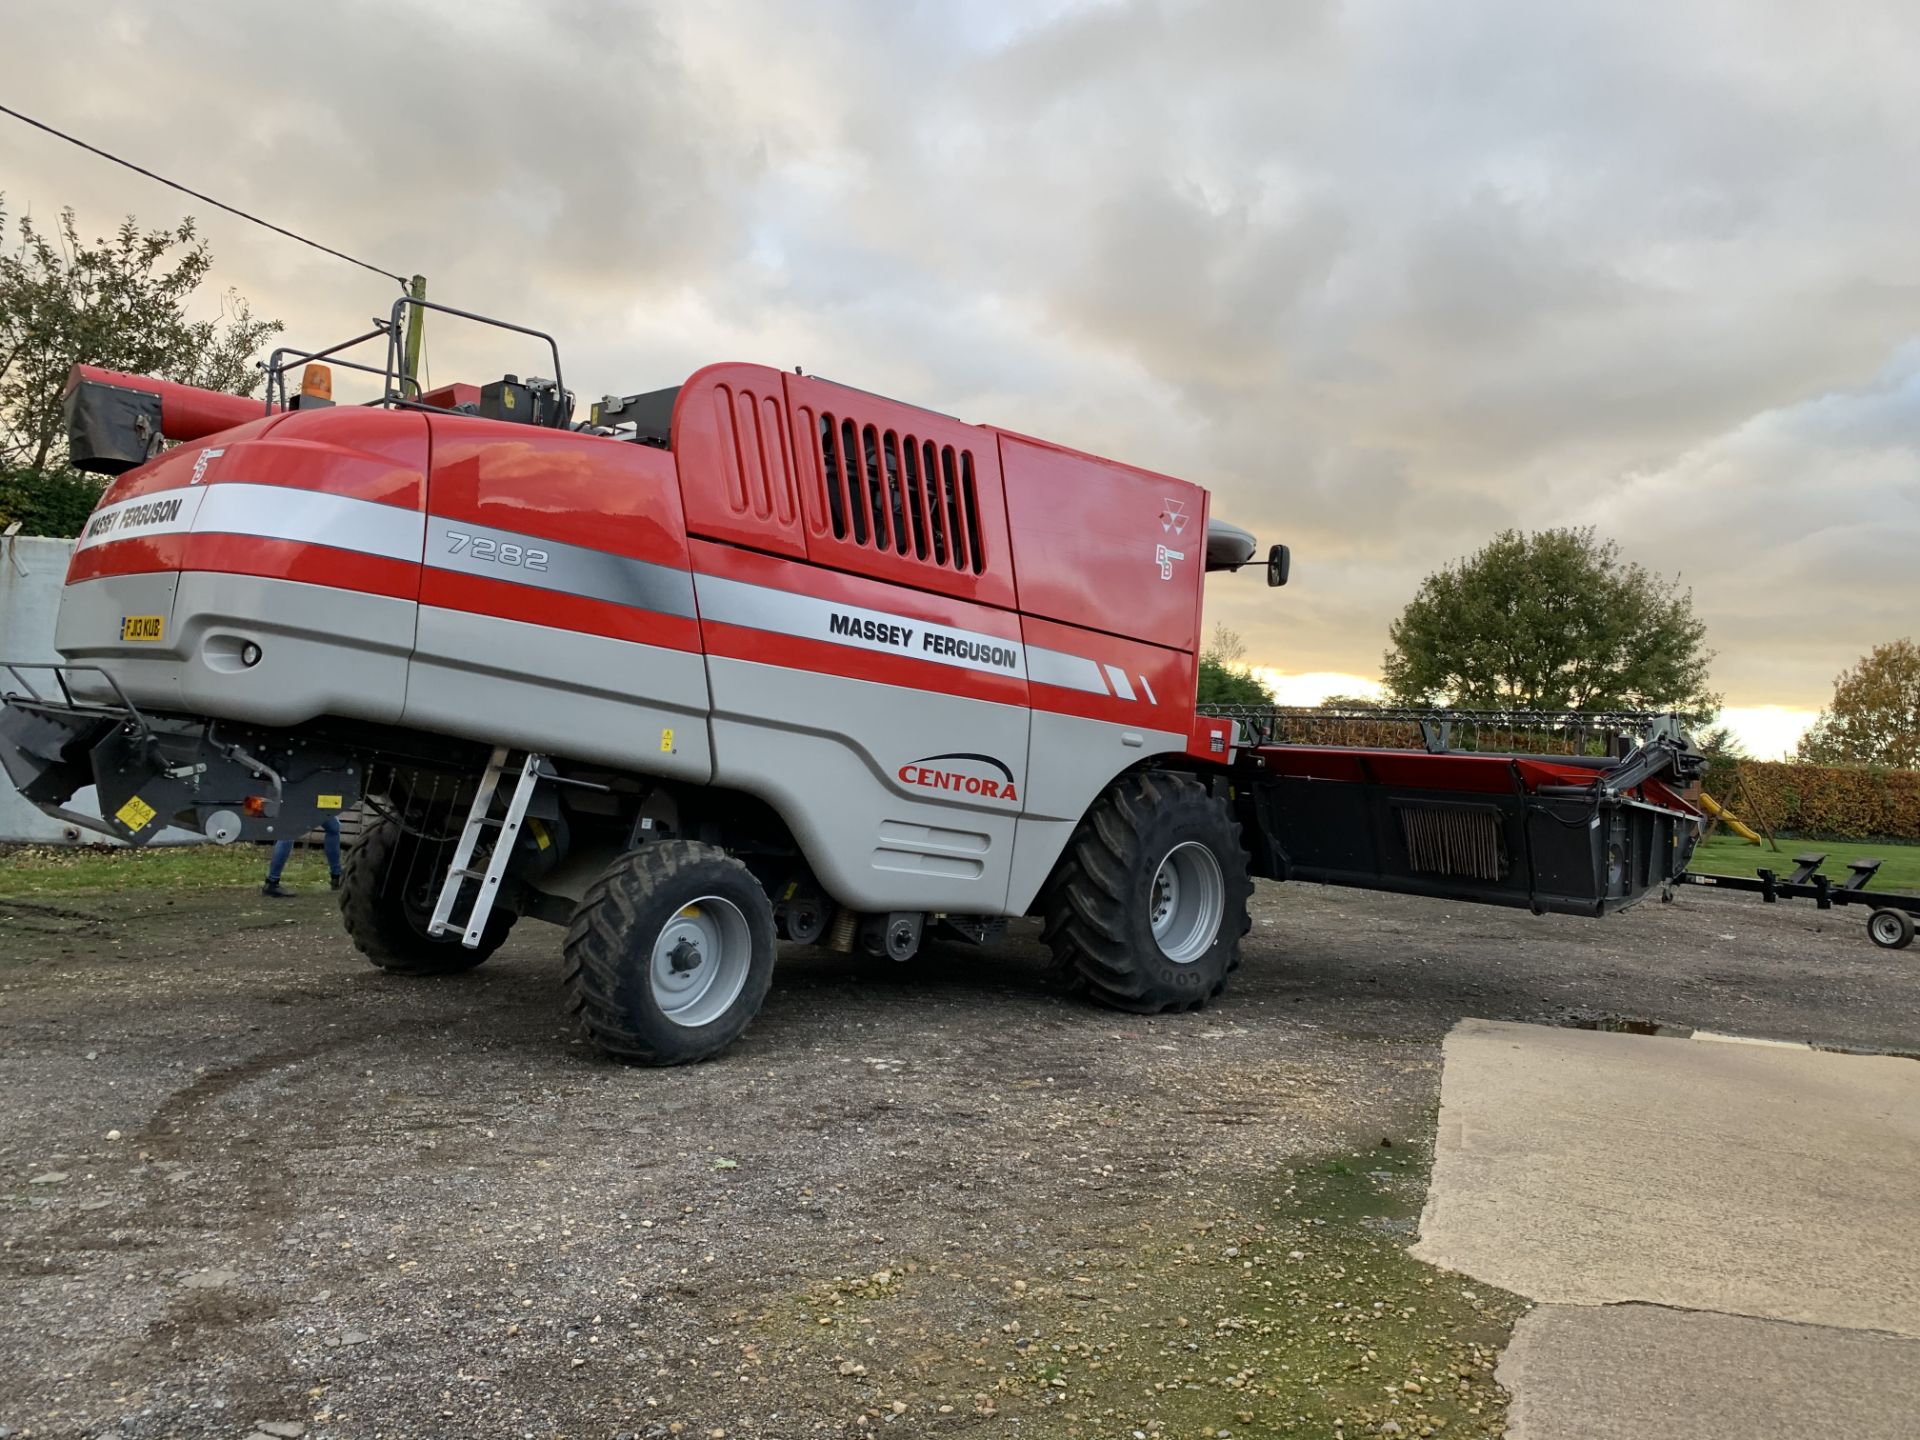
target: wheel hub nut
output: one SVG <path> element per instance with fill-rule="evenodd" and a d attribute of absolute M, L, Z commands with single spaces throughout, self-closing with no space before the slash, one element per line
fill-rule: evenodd
<path fill-rule="evenodd" d="M 682 938 L 669 953 L 668 962 L 674 974 L 688 974 L 702 963 L 703 957 L 698 947 L 692 941 Z"/>

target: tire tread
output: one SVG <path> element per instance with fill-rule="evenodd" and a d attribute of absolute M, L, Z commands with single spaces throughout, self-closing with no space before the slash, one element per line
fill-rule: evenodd
<path fill-rule="evenodd" d="M 410 868 L 409 842 L 419 843 L 392 820 L 383 819 L 364 829 L 344 859 L 339 904 L 348 938 L 371 964 L 389 973 L 413 976 L 443 975 L 468 972 L 489 958 L 505 941 L 516 917 L 509 911 L 497 908 L 489 918 L 479 947 L 468 949 L 456 938 L 435 938 L 419 933 L 406 918 L 400 889 L 405 879 L 394 874 L 396 868 Z"/>
<path fill-rule="evenodd" d="M 1225 882 L 1225 910 L 1221 921 L 1228 957 L 1217 982 L 1200 995 L 1175 993 L 1155 981 L 1137 954 L 1143 898 L 1133 877 L 1142 872 L 1142 835 L 1155 819 L 1187 812 L 1196 829 L 1216 819 L 1204 812 L 1219 803 L 1196 778 L 1179 772 L 1147 770 L 1123 776 L 1109 787 L 1077 826 L 1040 897 L 1043 941 L 1052 952 L 1055 968 L 1097 1002 L 1125 1012 L 1151 1014 L 1199 1009 L 1225 991 L 1227 975 L 1240 964 L 1239 943 L 1252 924 L 1247 906 L 1252 886 L 1238 822 L 1226 813 L 1226 853 L 1217 854 Z"/>
<path fill-rule="evenodd" d="M 565 1006 L 593 1045 L 612 1058 L 644 1066 L 667 1066 L 710 1057 L 739 1035 L 760 1003 L 756 996 L 718 1042 L 695 1047 L 664 1044 L 635 1025 L 626 995 L 630 984 L 646 984 L 644 960 L 635 975 L 634 937 L 644 909 L 661 894 L 669 894 L 692 870 L 718 862 L 737 871 L 759 890 L 745 866 L 718 847 L 692 841 L 669 840 L 650 843 L 620 857 L 586 890 L 564 937 L 562 981 Z M 771 905 L 767 905 L 763 923 L 770 954 L 772 941 Z"/>

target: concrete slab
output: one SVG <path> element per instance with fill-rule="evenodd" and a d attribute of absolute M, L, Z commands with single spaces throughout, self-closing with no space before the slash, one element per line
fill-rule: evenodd
<path fill-rule="evenodd" d="M 1540 1306 L 1522 1318 L 1496 1374 L 1512 1395 L 1508 1440 L 1632 1440 L 1740 1436 L 1745 1440 L 1800 1440 L 1813 1436 L 1844 1435 L 1854 1440 L 1887 1440 L 1910 1436 L 1920 1407 L 1920 1341 L 1871 1333 L 1641 1305 L 1598 1307 Z"/>
<path fill-rule="evenodd" d="M 1850 1055 L 1468 1020 L 1447 1037 L 1436 1161 L 1415 1255 L 1549 1304 L 1592 1304 L 1633 1301 L 1920 1336 L 1920 1062 L 1896 1057 Z"/>

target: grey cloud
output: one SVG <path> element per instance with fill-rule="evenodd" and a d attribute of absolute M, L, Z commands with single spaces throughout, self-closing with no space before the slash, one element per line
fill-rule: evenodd
<path fill-rule="evenodd" d="M 555 329 L 583 392 L 661 384 L 708 358 L 764 358 L 1191 477 L 1216 489 L 1216 510 L 1299 544 L 1299 582 L 1277 595 L 1222 579 L 1209 600 L 1280 668 L 1372 671 L 1391 618 L 1422 577 L 1508 525 L 1599 522 L 1638 560 L 1687 575 L 1721 654 L 1716 678 L 1736 702 L 1819 703 L 1834 671 L 1920 613 L 1920 585 L 1898 561 L 1920 503 L 1908 345 L 1920 334 L 1911 240 L 1920 226 L 1920 21 L 1898 0 L 1764 7 L 1495 1 L 1477 8 L 1215 0 L 899 5 L 873 0 L 642 5 L 325 7 L 290 17 L 225 0 L 188 7 L 110 6 L 84 49 L 50 11 L 16 16 L 0 79 L 18 103 L 354 250 L 431 274 L 436 295 Z M 342 333 L 385 292 L 338 266 L 209 216 L 224 275 L 307 334 Z M 172 198 L 6 132 L 0 187 L 45 211 L 71 198 L 102 228 L 127 207 L 154 221 L 178 211 Z M 502 361 L 436 330 L 435 372 Z"/>

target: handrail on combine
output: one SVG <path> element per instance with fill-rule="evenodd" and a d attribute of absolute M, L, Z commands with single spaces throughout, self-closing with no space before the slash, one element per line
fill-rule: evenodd
<path fill-rule="evenodd" d="M 376 367 L 370 364 L 337 358 L 341 352 L 381 337 L 388 332 L 385 323 L 366 333 L 317 351 L 301 351 L 291 346 L 278 347 L 272 351 L 266 364 L 267 381 L 265 398 L 267 415 L 287 407 L 285 375 L 288 368 L 319 360 L 381 377 L 383 384 L 383 397 L 393 389 L 390 367 Z"/>
<path fill-rule="evenodd" d="M 381 377 L 382 394 L 367 404 L 375 407 L 434 410 L 419 400 L 423 388 L 417 378 L 404 373 L 402 362 L 407 307 L 444 314 L 543 340 L 552 357 L 554 390 L 563 397 L 565 393 L 558 342 L 550 333 L 403 293 L 395 302 L 386 321 L 376 319 L 372 330 L 318 350 L 308 351 L 285 345 L 274 350 L 263 367 L 267 375 L 265 413 L 287 408 L 286 371 L 316 360 Z M 387 345 L 382 366 L 339 358 L 343 352 L 383 338 Z"/>
<path fill-rule="evenodd" d="M 0 664 L 31 703 L 43 705 L 54 703 L 26 678 L 26 671 L 49 671 L 61 692 L 61 703 L 72 710 L 90 712 L 126 721 L 145 733 L 150 729 L 145 718 L 127 696 L 116 678 L 100 665 L 59 662 L 7 661 Z M 117 704 L 112 706 L 77 700 L 67 678 L 69 673 L 99 675 L 113 693 Z M 0 690 L 0 696 L 13 697 L 21 692 Z"/>

